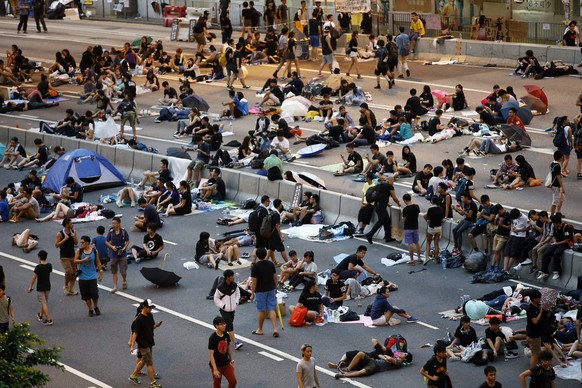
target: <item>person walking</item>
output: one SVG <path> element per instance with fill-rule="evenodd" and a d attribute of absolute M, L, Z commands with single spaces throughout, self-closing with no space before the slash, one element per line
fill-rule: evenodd
<path fill-rule="evenodd" d="M 55 247 L 60 249 L 60 261 L 65 273 L 65 284 L 63 288 L 65 295 L 78 295 L 78 292 L 74 288 L 76 267 L 74 263 L 75 251 L 74 247 L 78 243 L 76 234 L 73 228 L 73 224 L 71 218 L 65 217 L 62 222 L 62 229 L 57 233 L 55 241 Z"/>
<path fill-rule="evenodd" d="M 266 260 L 267 252 L 265 248 L 256 248 L 256 254 L 258 261 L 253 265 L 251 270 L 252 286 L 250 300 L 255 301 L 258 314 L 258 328 L 251 333 L 258 336 L 263 336 L 263 324 L 266 317 L 270 319 L 273 327 L 273 337 L 278 338 L 279 334 L 277 330 L 275 313 L 276 301 L 276 291 L 277 277 L 275 265 L 271 262 Z"/>
<path fill-rule="evenodd" d="M 103 273 L 97 250 L 91 246 L 91 241 L 90 237 L 85 235 L 81 237 L 81 245 L 75 256 L 74 263 L 79 265 L 79 287 L 82 299 L 86 304 L 88 308 L 88 316 L 90 317 L 102 315 L 97 303 L 99 298 L 97 280 L 102 281 Z"/>
<path fill-rule="evenodd" d="M 289 260 L 286 252 L 284 243 L 285 239 L 282 233 L 281 228 L 281 213 L 280 213 L 283 209 L 283 205 L 281 200 L 277 198 L 273 201 L 273 205 L 271 219 L 271 226 L 272 228 L 271 235 L 268 242 L 268 248 L 267 255 L 276 266 L 282 265 L 277 260 L 275 256 L 275 251 L 279 252 L 283 260 L 282 264 L 285 263 Z"/>
<path fill-rule="evenodd" d="M 118 289 L 118 271 L 121 273 L 123 281 L 122 282 L 122 289 L 127 289 L 127 249 L 130 243 L 129 235 L 126 230 L 121 227 L 121 221 L 119 217 L 112 217 L 111 228 L 106 238 L 106 243 L 110 260 L 110 265 L 113 281 L 113 287 L 110 293 L 116 293 Z"/>
<path fill-rule="evenodd" d="M 137 343 L 138 347 L 138 352 L 142 355 L 141 359 L 136 365 L 134 370 L 128 379 L 137 385 L 141 384 L 138 374 L 145 364 L 150 383 L 150 388 L 161 388 L 161 385 L 156 381 L 152 353 L 152 348 L 155 344 L 154 337 L 154 330 L 160 327 L 162 322 L 155 323 L 152 313 L 152 310 L 156 307 L 150 299 L 147 299 L 142 302 L 142 308 L 140 313 L 132 325 L 132 334 L 128 343 L 130 354 L 133 354 L 134 344 Z"/>
<path fill-rule="evenodd" d="M 357 74 L 357 79 L 363 79 L 360 73 L 359 64 L 358 66 L 359 61 L 358 56 L 358 32 L 354 31 L 346 49 L 346 54 L 350 59 L 350 65 L 346 73 L 346 76 L 350 77 L 350 72 L 354 66 Z"/>
<path fill-rule="evenodd" d="M 564 156 L 561 151 L 558 150 L 553 153 L 553 161 L 550 166 L 551 178 L 551 184 L 552 198 L 551 211 L 550 215 L 553 216 L 556 212 L 560 213 L 562 207 L 565 200 L 565 188 L 563 182 L 563 177 L 561 169 L 561 166 L 563 162 Z"/>
<path fill-rule="evenodd" d="M 319 388 L 320 385 L 316 371 L 315 364 L 316 366 L 315 360 L 312 356 L 313 349 L 310 344 L 305 343 L 301 347 L 302 358 L 298 362 L 296 368 L 296 375 L 298 386 L 300 388 Z"/>
<path fill-rule="evenodd" d="M 401 79 L 405 77 L 403 75 L 406 71 L 406 76 L 410 78 L 410 70 L 407 62 L 407 58 L 410 53 L 410 39 L 408 35 L 404 33 L 404 28 L 402 25 L 399 29 L 399 35 L 395 38 L 395 42 L 398 47 L 398 68 L 399 74 L 398 78 Z"/>
<path fill-rule="evenodd" d="M 391 197 L 400 208 L 401 205 L 399 200 L 395 193 L 393 184 L 395 179 L 392 176 L 387 178 L 387 182 L 383 182 L 375 186 L 375 188 L 378 192 L 378 197 L 375 203 L 375 209 L 378 219 L 369 232 L 365 236 L 367 240 L 370 244 L 373 244 L 373 238 L 376 232 L 382 227 L 384 228 L 384 240 L 388 243 L 396 241 L 391 235 L 391 219 L 389 213 L 389 198 Z"/>
<path fill-rule="evenodd" d="M 235 350 L 239 350 L 243 345 L 243 343 L 236 340 L 233 324 L 235 315 L 235 310 L 240 302 L 240 291 L 239 287 L 235 281 L 235 274 L 232 270 L 228 269 L 223 272 L 223 281 L 218 286 L 214 294 L 214 303 L 219 309 L 220 314 L 226 323 L 226 331 L 228 332 L 231 342 L 234 343 Z"/>
<path fill-rule="evenodd" d="M 37 31 L 39 33 L 41 33 L 41 23 L 45 33 L 48 32 L 45 21 L 46 13 L 46 5 L 45 0 L 32 0 L 33 13 L 35 20 Z"/>
<path fill-rule="evenodd" d="M 323 27 L 323 35 L 321 40 L 322 54 L 322 60 L 319 68 L 318 75 L 320 75 L 323 68 L 327 65 L 331 74 L 334 71 L 333 66 L 334 59 L 333 54 L 333 49 L 331 41 L 331 35 L 329 27 Z"/>
<path fill-rule="evenodd" d="M 19 17 L 19 23 L 17 29 L 17 33 L 21 33 L 20 32 L 22 28 L 24 34 L 28 33 L 27 32 L 27 26 L 29 15 L 29 11 L 30 11 L 29 7 L 28 0 L 17 0 L 17 6 Z"/>
<path fill-rule="evenodd" d="M 223 375 L 227 379 L 229 388 L 233 388 L 236 387 L 237 381 L 234 372 L 234 361 L 232 357 L 232 351 L 229 345 L 230 345 L 231 340 L 227 332 L 227 323 L 224 318 L 220 316 L 216 316 L 213 320 L 213 326 L 215 327 L 215 331 L 209 338 L 208 344 L 209 356 L 209 363 L 213 379 L 213 388 L 220 388 Z"/>
<path fill-rule="evenodd" d="M 48 297 L 51 289 L 50 276 L 52 270 L 52 264 L 47 262 L 48 253 L 44 250 L 38 252 L 37 256 L 39 260 L 39 264 L 35 267 L 33 276 L 28 289 L 28 293 L 32 292 L 34 284 L 36 283 L 37 299 L 40 305 L 40 310 L 37 314 L 37 320 L 47 326 L 53 325 L 53 321 L 48 309 Z"/>
<path fill-rule="evenodd" d="M 5 334 L 9 329 L 9 322 L 11 317 L 13 325 L 16 323 L 15 318 L 14 311 L 13 307 L 11 303 L 11 298 L 5 294 L 5 285 L 0 283 L 0 334 Z"/>

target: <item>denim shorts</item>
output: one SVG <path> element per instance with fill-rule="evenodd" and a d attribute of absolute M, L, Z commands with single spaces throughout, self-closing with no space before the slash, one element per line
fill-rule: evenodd
<path fill-rule="evenodd" d="M 265 292 L 255 292 L 255 299 L 256 307 L 257 311 L 274 311 L 276 306 L 276 290 L 273 290 Z"/>
<path fill-rule="evenodd" d="M 418 229 L 410 230 L 406 230 L 405 228 L 404 233 L 404 243 L 407 244 L 415 244 L 419 243 L 419 233 Z"/>

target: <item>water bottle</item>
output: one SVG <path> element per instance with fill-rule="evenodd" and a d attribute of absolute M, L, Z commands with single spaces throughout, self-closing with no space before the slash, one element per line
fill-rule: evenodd
<path fill-rule="evenodd" d="M 229 130 L 233 135 L 234 133 L 234 131 L 232 121 L 230 121 L 229 124 Z"/>
<path fill-rule="evenodd" d="M 103 195 L 100 195 L 99 200 L 100 203 L 103 203 Z"/>
<path fill-rule="evenodd" d="M 442 255 L 440 259 L 441 264 L 441 268 L 442 270 L 446 270 L 446 256 L 444 255 Z"/>
<path fill-rule="evenodd" d="M 324 322 L 328 322 L 328 315 L 327 311 L 328 310 L 324 311 L 324 315 L 323 318 Z"/>

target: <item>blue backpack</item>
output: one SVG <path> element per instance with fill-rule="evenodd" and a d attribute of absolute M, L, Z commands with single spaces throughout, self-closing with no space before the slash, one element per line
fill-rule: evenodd
<path fill-rule="evenodd" d="M 455 191 L 455 198 L 459 203 L 461 200 L 461 194 L 466 191 L 467 191 L 467 187 L 468 179 L 464 177 L 462 177 L 458 180 L 457 185 Z"/>

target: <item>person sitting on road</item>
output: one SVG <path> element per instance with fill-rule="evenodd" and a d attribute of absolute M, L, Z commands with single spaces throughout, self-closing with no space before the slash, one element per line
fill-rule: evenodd
<path fill-rule="evenodd" d="M 364 263 L 363 259 L 365 256 L 367 251 L 367 247 L 361 244 L 357 249 L 356 253 L 351 255 L 347 256 L 334 268 L 340 270 L 340 279 L 357 278 L 365 271 L 379 279 L 378 273 Z"/>
<path fill-rule="evenodd" d="M 273 105 L 278 106 L 282 104 L 285 98 L 282 90 L 277 84 L 277 78 L 271 78 L 269 82 L 269 90 L 266 90 L 263 98 L 261 102 L 257 104 L 259 106 L 269 103 L 269 105 Z"/>
<path fill-rule="evenodd" d="M 296 307 L 302 306 L 306 307 L 308 311 L 305 317 L 306 322 L 323 322 L 324 306 L 322 302 L 322 298 L 321 294 L 317 290 L 317 282 L 314 280 L 309 280 L 305 285 L 305 287 L 299 297 L 297 304 L 289 307 L 290 312 L 291 314 Z"/>
<path fill-rule="evenodd" d="M 163 226 L 158 213 L 155 207 L 152 203 L 148 203 L 147 199 L 143 197 L 138 199 L 138 205 L 143 211 L 143 215 L 135 216 L 134 221 L 135 219 L 134 226 L 137 230 L 146 231 L 146 227 L 150 224 L 154 225 L 157 229 Z"/>
<path fill-rule="evenodd" d="M 519 187 L 529 186 L 532 180 L 536 179 L 535 173 L 532 166 L 526 161 L 523 155 L 517 155 L 515 159 L 517 166 L 517 170 L 512 173 L 508 173 L 510 179 L 514 179 L 509 183 L 503 184 L 502 188 L 506 190 L 510 190 L 515 189 Z"/>
<path fill-rule="evenodd" d="M 180 196 L 180 201 L 177 205 L 169 204 L 165 214 L 166 216 L 190 214 L 192 210 L 192 199 L 189 184 L 185 180 L 181 180 L 179 184 Z"/>
<path fill-rule="evenodd" d="M 142 248 L 134 244 L 130 249 L 135 260 L 137 264 L 142 260 L 148 260 L 155 259 L 164 248 L 164 244 L 163 239 L 160 235 L 156 233 L 158 227 L 153 223 L 148 223 L 146 229 L 147 233 L 143 236 L 143 243 Z"/>
<path fill-rule="evenodd" d="M 447 353 L 451 360 L 460 360 L 460 357 L 464 349 L 468 346 L 477 341 L 477 337 L 475 329 L 470 325 L 471 319 L 465 315 L 461 317 L 460 323 L 456 330 L 454 334 L 454 338 L 450 345 L 448 345 L 446 349 Z"/>
<path fill-rule="evenodd" d="M 285 138 L 283 130 L 278 130 L 275 138 L 271 142 L 270 146 L 272 150 L 276 151 L 279 156 L 284 159 L 288 162 L 293 162 L 296 158 L 291 154 L 289 146 L 289 140 Z"/>
<path fill-rule="evenodd" d="M 219 168 L 215 167 L 210 169 L 211 178 L 200 188 L 200 197 L 204 200 L 208 200 L 212 199 L 216 201 L 222 201 L 226 199 L 226 187 L 224 182 L 220 176 L 221 172 Z"/>
<path fill-rule="evenodd" d="M 284 283 L 295 275 L 302 267 L 303 260 L 298 260 L 297 254 L 295 250 L 290 250 L 288 253 L 290 260 L 284 263 L 281 267 L 281 272 L 279 276 L 279 280 L 277 286 L 279 288 L 283 287 Z"/>
<path fill-rule="evenodd" d="M 308 289 L 307 285 L 311 282 L 317 282 L 317 266 L 314 261 L 314 255 L 313 251 L 306 251 L 302 261 L 298 263 L 297 267 L 297 271 L 291 277 L 287 286 L 283 286 L 283 290 L 290 292 L 294 291 L 300 284 L 306 284 L 304 289 Z"/>
<path fill-rule="evenodd" d="M 342 176 L 346 173 L 350 173 L 357 174 L 363 172 L 363 160 L 360 154 L 354 150 L 354 144 L 349 142 L 346 146 L 346 150 L 348 154 L 347 161 L 342 153 L 340 156 L 343 162 L 338 171 L 334 172 L 334 176 Z"/>
<path fill-rule="evenodd" d="M 204 231 L 200 233 L 198 242 L 196 243 L 195 252 L 195 260 L 201 264 L 206 265 L 210 268 L 217 270 L 222 254 L 218 254 L 215 250 L 215 241 L 210 238 L 210 234 Z"/>
<path fill-rule="evenodd" d="M 390 291 L 389 286 L 381 286 L 377 291 L 376 298 L 372 304 L 371 315 L 372 323 L 377 326 L 387 325 L 391 326 L 399 324 L 400 320 L 396 319 L 392 319 L 392 315 L 396 314 L 406 319 L 409 323 L 418 321 L 417 318 L 409 314 L 403 309 L 398 308 L 397 306 L 393 306 L 387 301 L 390 296 Z"/>

